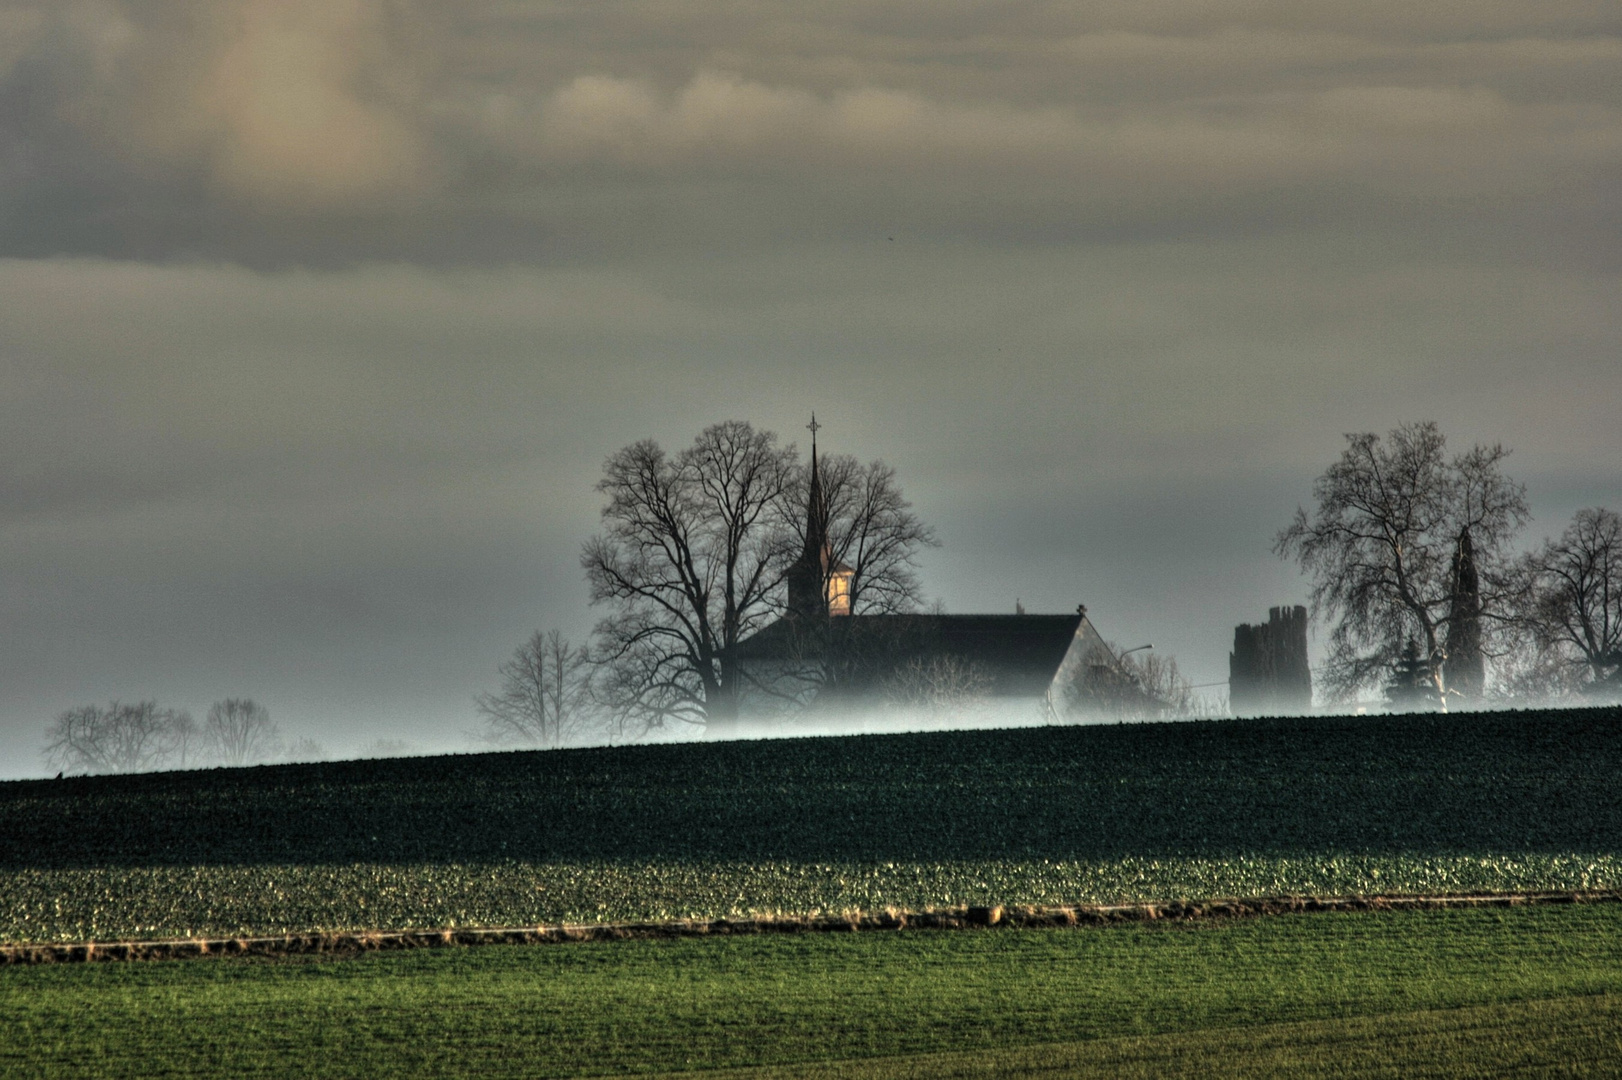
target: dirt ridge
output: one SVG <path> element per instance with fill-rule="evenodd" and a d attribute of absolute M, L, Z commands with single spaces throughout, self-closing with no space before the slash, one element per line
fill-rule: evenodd
<path fill-rule="evenodd" d="M 221 956 L 351 955 L 384 950 L 503 944 L 556 944 L 593 941 L 774 933 L 853 932 L 914 929 L 950 930 L 1079 927 L 1142 922 L 1210 920 L 1327 912 L 1390 911 L 1622 902 L 1622 890 L 1418 895 L 1375 895 L 1336 897 L 1290 896 L 1117 904 L 960 906 L 914 912 L 895 909 L 875 911 L 614 923 L 590 923 L 508 928 L 446 928 L 417 930 L 312 932 L 281 935 L 97 942 L 0 944 L 0 965 L 182 959 Z"/>

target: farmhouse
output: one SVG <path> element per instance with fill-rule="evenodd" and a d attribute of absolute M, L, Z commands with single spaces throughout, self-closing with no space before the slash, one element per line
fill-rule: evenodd
<path fill-rule="evenodd" d="M 787 576 L 788 595 L 785 615 L 739 643 L 737 656 L 749 684 L 740 699 L 740 715 L 752 719 L 770 719 L 793 713 L 824 717 L 884 708 L 895 713 L 977 720 L 989 723 L 1032 723 L 1053 719 L 1066 708 L 1062 690 L 1085 668 L 1117 670 L 1121 664 L 1079 606 L 1073 614 L 856 614 L 852 612 L 852 568 L 833 557 L 828 528 L 828 511 L 820 479 L 813 421 L 812 467 L 802 554 Z"/>

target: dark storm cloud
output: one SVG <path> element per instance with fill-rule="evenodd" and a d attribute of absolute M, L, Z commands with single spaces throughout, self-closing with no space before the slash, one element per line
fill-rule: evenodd
<path fill-rule="evenodd" d="M 286 726 L 344 750 L 383 735 L 457 746 L 496 664 L 538 624 L 583 635 L 592 623 L 576 555 L 597 521 L 593 483 L 608 452 L 646 435 L 680 446 L 708 422 L 737 416 L 795 437 L 814 406 L 834 450 L 888 460 L 946 546 L 928 557 L 925 585 L 956 611 L 1090 608 L 1108 635 L 1155 641 L 1201 681 L 1221 678 L 1230 627 L 1304 591 L 1267 545 L 1350 432 L 1435 416 L 1456 443 L 1504 440 L 1548 533 L 1581 504 L 1621 505 L 1622 329 L 1622 14 L 1613 3 L 808 3 L 423 4 L 374 0 L 0 0 L 0 718 L 0 773 L 37 771 L 37 732 L 55 710 L 103 698 L 153 696 L 198 710 L 231 693 L 263 697 Z"/>

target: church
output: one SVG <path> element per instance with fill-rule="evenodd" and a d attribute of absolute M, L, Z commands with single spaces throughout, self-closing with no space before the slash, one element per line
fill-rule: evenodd
<path fill-rule="evenodd" d="M 970 614 L 906 613 L 860 614 L 853 611 L 853 569 L 833 557 L 827 504 L 822 486 L 813 417 L 811 469 L 802 552 L 788 573 L 785 615 L 739 643 L 737 656 L 748 686 L 740 698 L 740 717 L 747 720 L 812 719 L 834 721 L 882 714 L 910 725 L 975 726 L 1034 724 L 1062 720 L 1068 710 L 1064 691 L 1085 668 L 1118 668 L 1120 663 L 1080 607 L 1072 614 Z"/>

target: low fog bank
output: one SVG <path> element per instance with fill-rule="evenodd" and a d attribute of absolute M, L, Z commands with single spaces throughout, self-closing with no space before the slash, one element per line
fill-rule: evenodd
<path fill-rule="evenodd" d="M 1103 712 L 1073 713 L 1061 718 L 1025 707 L 993 707 L 948 714 L 882 708 L 843 711 L 789 720 L 742 721 L 723 735 L 713 735 L 696 725 L 655 730 L 638 739 L 616 739 L 607 735 L 568 742 L 556 748 L 563 749 L 619 745 L 748 741 L 864 735 L 1060 727 L 1200 723 L 1272 718 L 1283 719 L 1308 717 L 1341 718 L 1364 716 L 1439 716 L 1439 711 L 1393 709 L 1378 702 L 1326 704 L 1306 711 L 1271 711 L 1237 715 L 1214 711 L 1165 716 L 1121 716 Z M 1612 700 L 1502 700 L 1475 701 L 1469 708 L 1452 710 L 1456 714 L 1515 712 L 1575 711 L 1622 704 Z M 538 744 L 503 745 L 481 743 L 462 752 L 546 749 Z"/>
<path fill-rule="evenodd" d="M 284 743 L 273 752 L 237 761 L 223 761 L 200 750 L 187 760 L 154 760 L 143 767 L 64 770 L 65 775 L 107 775 L 333 761 L 357 761 L 415 757 L 442 757 L 543 750 L 574 750 L 617 746 L 804 739 L 863 735 L 1027 729 L 1031 728 L 1171 724 L 1313 717 L 1438 716 L 1437 710 L 1407 710 L 1372 702 L 1321 705 L 1306 711 L 1255 712 L 1240 716 L 1214 711 L 1162 716 L 1126 716 L 1100 711 L 1071 712 L 1061 717 L 1026 703 L 994 703 L 953 712 L 886 707 L 827 709 L 792 719 L 743 720 L 720 734 L 691 723 L 652 729 L 634 738 L 607 727 L 574 733 L 555 744 L 494 739 L 471 728 L 439 739 L 372 739 L 364 741 L 322 743 L 306 738 Z M 1591 699 L 1492 699 L 1475 702 L 1454 714 L 1566 711 L 1622 706 L 1622 701 Z M 55 775 L 51 769 L 12 770 L 0 780 L 35 779 Z"/>

